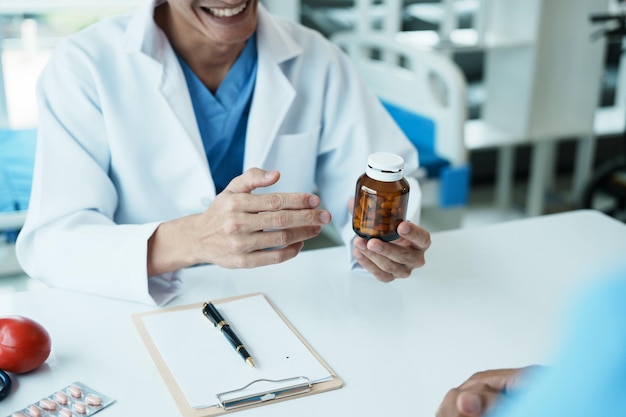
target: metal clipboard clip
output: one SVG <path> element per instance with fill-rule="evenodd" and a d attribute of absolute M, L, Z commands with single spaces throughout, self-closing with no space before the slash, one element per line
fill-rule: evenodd
<path fill-rule="evenodd" d="M 253 381 L 242 388 L 217 394 L 217 398 L 220 406 L 225 410 L 229 410 L 266 402 L 309 392 L 311 391 L 312 385 L 310 379 L 302 376 L 278 380 L 260 379 Z M 251 388 L 254 385 L 259 385 L 262 391 L 252 392 Z"/>

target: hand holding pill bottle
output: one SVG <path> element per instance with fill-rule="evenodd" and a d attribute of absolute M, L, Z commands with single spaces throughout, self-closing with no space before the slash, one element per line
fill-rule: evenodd
<path fill-rule="evenodd" d="M 353 216 L 353 229 L 356 234 L 366 239 L 377 238 L 386 241 L 392 241 L 398 238 L 397 227 L 406 217 L 407 207 L 410 188 L 409 184 L 403 176 L 404 162 L 403 158 L 396 154 L 380 152 L 371 154 L 368 159 L 366 171 L 357 181 L 355 193 Z"/>

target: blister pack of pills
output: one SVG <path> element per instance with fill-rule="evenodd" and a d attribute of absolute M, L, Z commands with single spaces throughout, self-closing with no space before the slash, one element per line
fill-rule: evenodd
<path fill-rule="evenodd" d="M 111 398 L 106 396 L 79 382 L 75 382 L 53 393 L 26 407 L 11 414 L 6 417 L 87 417 L 92 415 L 103 409 L 115 401 Z"/>

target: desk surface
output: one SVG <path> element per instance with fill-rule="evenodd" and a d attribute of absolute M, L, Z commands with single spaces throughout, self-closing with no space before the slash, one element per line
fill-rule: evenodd
<path fill-rule="evenodd" d="M 212 266 L 189 269 L 184 274 L 186 293 L 169 305 L 180 305 L 258 291 L 266 293 L 283 313 L 346 383 L 342 389 L 238 412 L 242 416 L 340 416 L 432 416 L 444 394 L 475 371 L 487 368 L 517 366 L 546 361 L 569 295 L 585 281 L 599 277 L 608 266 L 622 259 L 626 241 L 626 225 L 594 211 L 580 211 L 480 227 L 433 234 L 426 267 L 414 272 L 411 278 L 384 285 L 365 275 L 347 271 L 345 247 L 305 252 L 283 264 L 249 270 L 227 270 Z M 179 416 L 177 408 L 132 323 L 130 315 L 152 309 L 148 306 L 53 289 L 45 289 L 0 296 L 0 315 L 18 314 L 33 318 L 45 326 L 52 336 L 53 352 L 48 361 L 36 371 L 16 377 L 14 391 L 0 406 L 2 416 L 33 402 L 74 381 L 80 381 L 116 399 L 116 403 L 101 412 L 102 416 Z"/>

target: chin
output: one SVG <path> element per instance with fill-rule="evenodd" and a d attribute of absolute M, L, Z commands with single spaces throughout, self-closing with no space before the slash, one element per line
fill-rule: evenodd
<path fill-rule="evenodd" d="M 197 12 L 200 19 L 205 28 L 223 43 L 235 43 L 247 40 L 256 30 L 258 18 L 258 0 L 248 0 L 244 9 L 240 12 L 232 16 L 224 14 L 218 15 L 206 8 L 200 6 Z"/>

